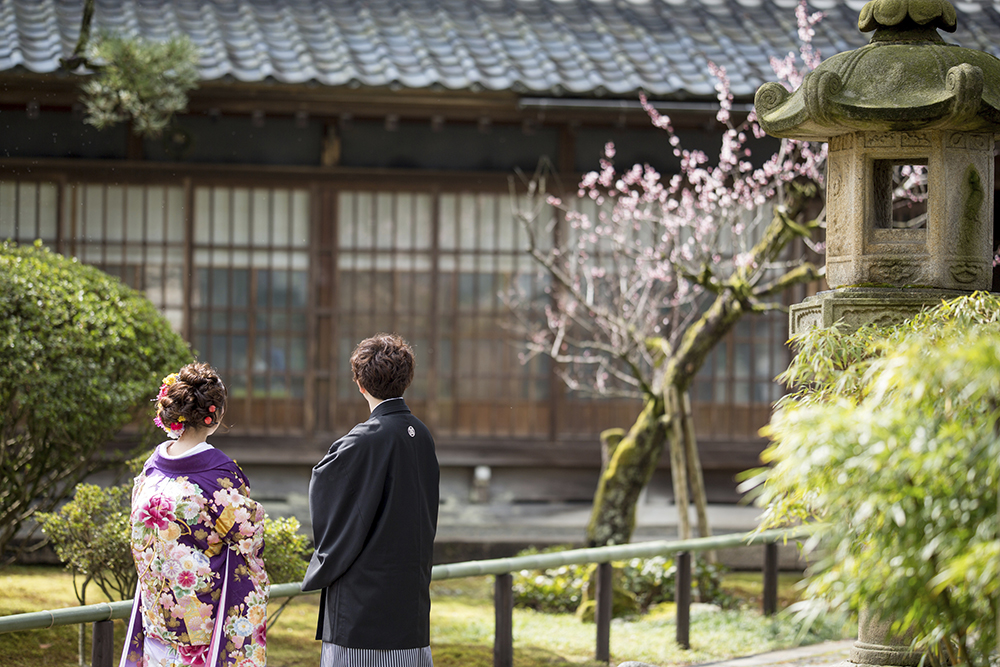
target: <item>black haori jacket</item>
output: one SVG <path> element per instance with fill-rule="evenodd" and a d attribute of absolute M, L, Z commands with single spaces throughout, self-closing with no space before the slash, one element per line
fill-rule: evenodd
<path fill-rule="evenodd" d="M 418 648 L 429 646 L 430 583 L 433 542 L 436 531 L 439 497 L 439 468 L 431 433 L 410 411 L 402 399 L 389 399 L 376 406 L 370 417 L 332 445 L 327 455 L 313 468 L 309 494 L 315 549 L 302 586 L 304 591 L 323 590 L 316 638 L 345 647 L 384 650 Z"/>

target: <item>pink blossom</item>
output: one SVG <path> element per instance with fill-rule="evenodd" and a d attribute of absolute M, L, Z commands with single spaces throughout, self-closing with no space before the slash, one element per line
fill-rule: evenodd
<path fill-rule="evenodd" d="M 266 629 L 264 625 L 260 625 L 255 628 L 253 636 L 254 642 L 259 645 L 266 645 Z"/>
<path fill-rule="evenodd" d="M 154 528 L 160 530 L 166 529 L 175 518 L 174 511 L 174 501 L 170 498 L 161 495 L 157 495 L 150 498 L 144 506 L 139 510 L 138 519 L 149 528 Z"/>
<path fill-rule="evenodd" d="M 192 646 L 186 645 L 178 645 L 179 652 L 184 662 L 192 667 L 203 667 L 207 662 L 209 645 L 196 645 Z"/>
<path fill-rule="evenodd" d="M 754 255 L 755 240 L 772 218 L 767 210 L 758 210 L 770 203 L 780 207 L 786 184 L 801 176 L 822 184 L 826 155 L 825 146 L 783 141 L 778 151 L 765 159 L 751 159 L 751 148 L 764 134 L 753 111 L 742 123 L 734 116 L 731 84 L 726 69 L 707 63 L 716 81 L 717 120 L 725 126 L 715 152 L 685 148 L 671 121 L 642 94 L 639 99 L 653 125 L 663 130 L 679 165 L 678 172 L 665 177 L 647 165 L 614 166 L 615 145 L 605 145 L 597 170 L 587 173 L 578 184 L 579 203 L 549 198 L 549 204 L 563 208 L 568 230 L 547 254 L 562 286 L 556 290 L 547 285 L 538 291 L 549 295 L 538 330 L 527 333 L 531 351 L 521 357 L 529 362 L 534 354 L 545 353 L 566 364 L 565 376 L 571 387 L 618 391 L 635 368 L 649 368 L 650 358 L 642 356 L 646 338 L 662 335 L 674 346 L 685 332 L 687 314 L 700 312 L 709 293 L 703 285 L 688 278 L 707 270 L 714 284 L 723 285 L 739 270 L 750 284 L 759 284 L 770 264 Z M 802 43 L 798 51 L 773 60 L 776 75 L 789 89 L 797 86 L 820 57 L 811 44 L 821 13 L 810 14 L 803 3 L 796 12 Z"/>
<path fill-rule="evenodd" d="M 236 493 L 235 489 L 219 489 L 214 492 L 213 497 L 214 502 L 221 507 L 224 507 L 234 503 L 236 499 L 235 498 Z"/>

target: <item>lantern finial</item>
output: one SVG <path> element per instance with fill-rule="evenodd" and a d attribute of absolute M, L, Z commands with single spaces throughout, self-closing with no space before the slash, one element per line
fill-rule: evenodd
<path fill-rule="evenodd" d="M 889 41 L 942 41 L 937 29 L 947 32 L 956 32 L 957 18 L 954 6 L 947 0 L 872 0 L 863 6 L 859 16 L 858 27 L 863 32 L 874 31 L 872 42 Z"/>

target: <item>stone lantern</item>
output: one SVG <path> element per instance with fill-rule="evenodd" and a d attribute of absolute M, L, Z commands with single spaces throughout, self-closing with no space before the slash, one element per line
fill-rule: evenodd
<path fill-rule="evenodd" d="M 840 319 L 853 326 L 902 319 L 927 304 L 970 291 L 990 288 L 992 279 L 992 230 L 995 134 L 1000 131 L 1000 61 L 992 55 L 945 42 L 937 31 L 955 32 L 956 12 L 948 0 L 875 0 L 864 5 L 858 21 L 861 32 L 875 31 L 868 46 L 828 58 L 805 78 L 800 88 L 792 94 L 780 83 L 766 83 L 756 92 L 755 105 L 761 127 L 772 136 L 828 142 L 826 278 L 833 289 L 792 307 L 790 330 L 794 333 L 813 326 L 829 326 Z M 894 216 L 894 174 L 917 167 L 926 169 L 926 215 L 912 222 Z"/>

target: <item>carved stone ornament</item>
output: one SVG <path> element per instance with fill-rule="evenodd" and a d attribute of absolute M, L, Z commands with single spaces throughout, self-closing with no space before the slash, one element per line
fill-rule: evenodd
<path fill-rule="evenodd" d="M 950 68 L 946 76 L 946 88 L 952 95 L 953 101 L 952 118 L 953 122 L 962 123 L 972 120 L 978 110 L 984 87 L 984 75 L 982 69 L 969 63 L 963 63 Z"/>
<path fill-rule="evenodd" d="M 921 267 L 914 263 L 899 261 L 886 260 L 881 262 L 875 262 L 869 269 L 869 275 L 872 283 L 881 283 L 893 285 L 903 285 L 914 282 L 920 272 Z"/>
<path fill-rule="evenodd" d="M 929 133 L 925 132 L 905 132 L 900 134 L 900 145 L 903 147 L 930 148 L 932 142 Z"/>
<path fill-rule="evenodd" d="M 962 284 L 971 284 L 983 275 L 983 267 L 970 263 L 961 263 L 950 266 L 950 274 L 955 281 Z"/>
<path fill-rule="evenodd" d="M 881 132 L 879 133 L 870 133 L 865 136 L 865 148 L 896 148 L 898 145 L 898 134 L 890 132 Z"/>

